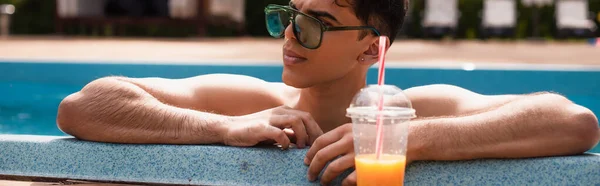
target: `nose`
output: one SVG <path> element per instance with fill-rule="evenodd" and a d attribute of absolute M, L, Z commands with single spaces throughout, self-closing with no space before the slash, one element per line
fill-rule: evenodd
<path fill-rule="evenodd" d="M 291 22 L 286 28 L 284 33 L 285 35 L 285 39 L 288 40 L 297 40 L 296 36 L 294 35 L 293 30 L 292 31 L 294 25 Z"/>

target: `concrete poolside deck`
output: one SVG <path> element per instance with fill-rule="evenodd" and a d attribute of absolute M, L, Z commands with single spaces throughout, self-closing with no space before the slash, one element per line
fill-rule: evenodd
<path fill-rule="evenodd" d="M 6 39 L 0 39 L 0 59 L 71 61 L 119 61 L 151 63 L 157 62 L 164 63 L 203 63 L 213 61 L 227 61 L 233 63 L 255 63 L 280 64 L 283 39 L 257 38 L 192 39 L 115 38 L 101 39 L 69 37 L 11 37 Z M 397 64 L 453 65 L 459 63 L 490 64 L 558 64 L 600 65 L 600 48 L 583 43 L 565 42 L 552 42 L 540 43 L 536 42 L 464 41 L 437 41 L 397 40 L 391 48 L 387 60 Z"/>
<path fill-rule="evenodd" d="M 67 185 L 88 186 L 133 186 L 135 185 L 127 184 L 116 184 L 104 183 L 84 182 L 53 182 L 55 183 L 49 182 L 36 182 L 20 181 L 16 181 L 0 180 L 0 185 L 5 186 L 46 186 Z"/>
<path fill-rule="evenodd" d="M 309 169 L 302 160 L 309 149 L 291 148 L 285 151 L 273 146 L 262 146 L 257 148 L 228 147 L 216 145 L 179 145 L 99 143 L 79 140 L 69 137 L 13 135 L 0 135 L 0 160 L 0 180 L 4 178 L 1 175 L 15 175 L 25 177 L 33 177 L 35 181 L 55 183 L 59 185 L 78 184 L 98 184 L 102 183 L 144 185 L 149 184 L 172 185 L 320 185 L 319 182 L 309 182 L 306 173 Z M 406 166 L 405 185 L 600 185 L 600 154 L 581 154 L 579 155 L 513 159 L 488 159 L 457 161 L 418 161 Z M 340 183 L 342 177 L 337 177 L 333 184 Z M 350 170 L 342 172 L 342 176 L 350 173 Z"/>

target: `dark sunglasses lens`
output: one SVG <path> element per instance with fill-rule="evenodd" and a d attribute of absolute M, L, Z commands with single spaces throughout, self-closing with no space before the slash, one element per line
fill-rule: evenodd
<path fill-rule="evenodd" d="M 319 46 L 321 41 L 321 25 L 315 19 L 305 16 L 301 14 L 298 14 L 295 19 L 294 31 L 299 43 L 300 42 L 303 45 L 308 48 L 315 48 Z"/>
<path fill-rule="evenodd" d="M 274 37 L 282 37 L 284 34 L 286 28 L 289 24 L 290 20 L 290 14 L 282 10 L 271 10 L 266 13 L 266 17 L 267 29 L 270 35 Z"/>

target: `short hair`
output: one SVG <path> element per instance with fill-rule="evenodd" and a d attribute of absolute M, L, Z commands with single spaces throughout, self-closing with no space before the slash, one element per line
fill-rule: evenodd
<path fill-rule="evenodd" d="M 409 0 L 346 0 L 353 9 L 356 16 L 364 24 L 375 27 L 379 31 L 381 35 L 385 35 L 389 37 L 391 43 L 393 42 L 403 25 L 405 16 L 408 9 Z M 363 39 L 368 33 L 365 31 L 360 37 L 359 39 Z M 334 0 L 335 4 L 344 7 L 338 0 Z"/>

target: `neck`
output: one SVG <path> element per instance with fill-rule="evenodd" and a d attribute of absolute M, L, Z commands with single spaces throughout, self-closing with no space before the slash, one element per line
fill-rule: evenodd
<path fill-rule="evenodd" d="M 308 88 L 302 89 L 300 95 L 296 109 L 311 113 L 311 114 L 321 127 L 324 132 L 327 132 L 341 125 L 351 122 L 349 118 L 346 117 L 346 111 L 356 93 L 366 85 L 366 71 L 362 72 L 356 69 L 356 72 L 352 72 L 342 78 Z"/>

